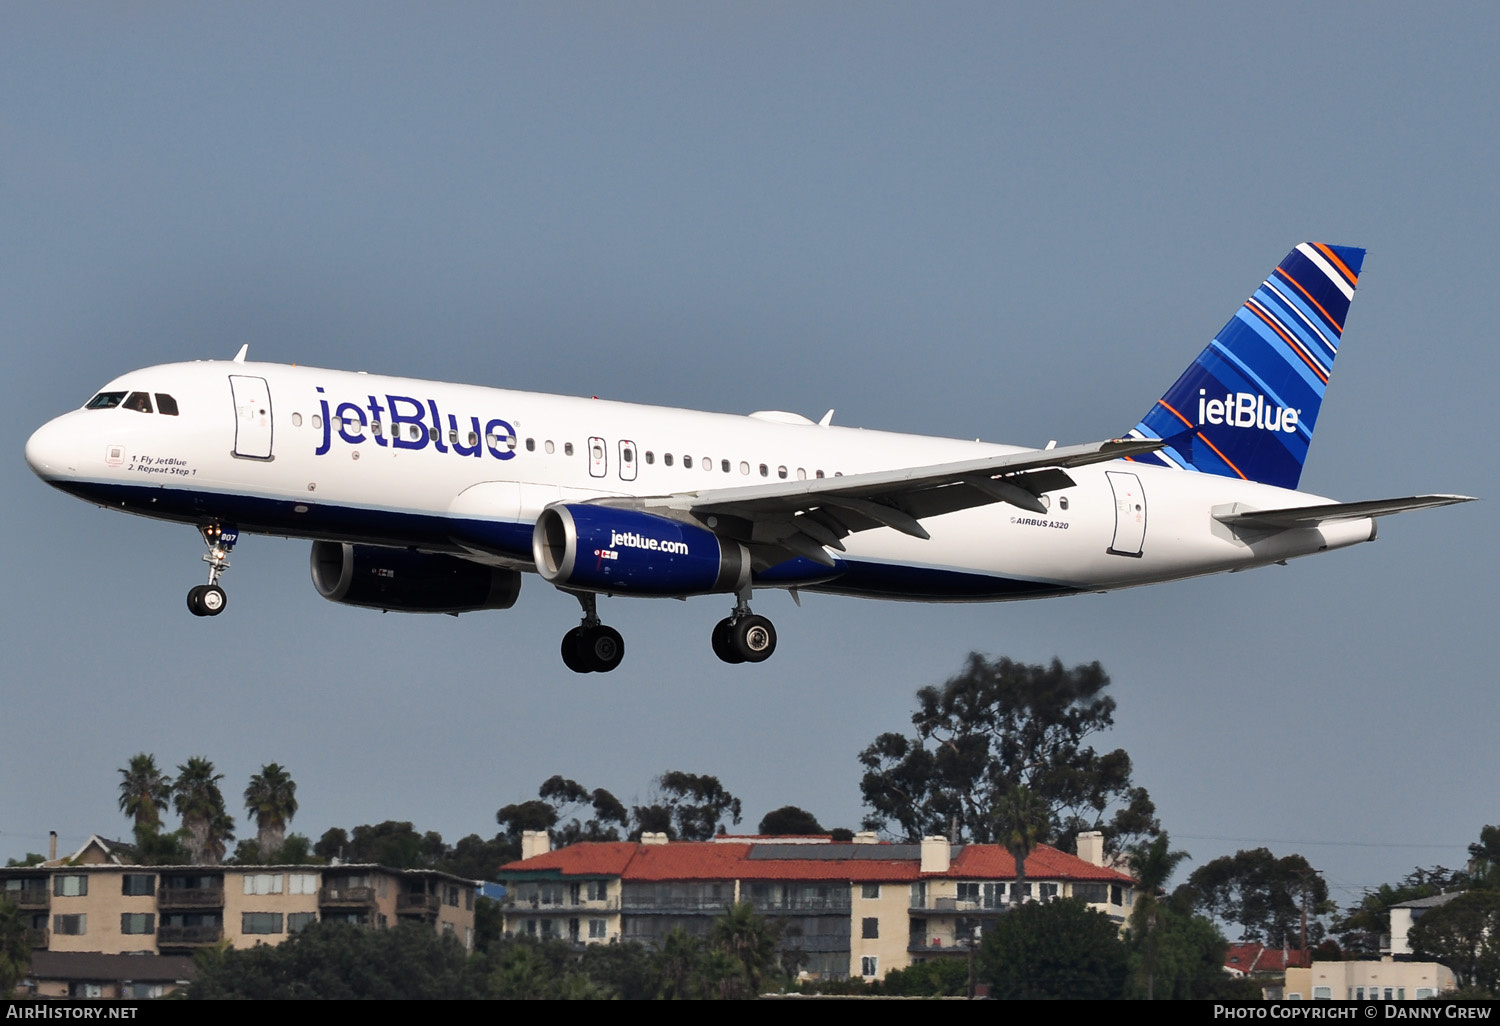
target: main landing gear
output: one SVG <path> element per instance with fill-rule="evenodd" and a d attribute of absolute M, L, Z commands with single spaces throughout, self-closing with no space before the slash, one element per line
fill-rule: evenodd
<path fill-rule="evenodd" d="M 593 593 L 574 593 L 584 610 L 581 624 L 564 634 L 561 646 L 562 659 L 567 667 L 577 673 L 608 672 L 616 668 L 623 659 L 624 649 L 623 638 L 617 630 L 601 623 L 596 612 L 597 598 Z"/>
<path fill-rule="evenodd" d="M 208 584 L 192 587 L 187 596 L 187 607 L 196 616 L 217 616 L 225 608 L 227 601 L 226 593 L 218 584 L 218 580 L 229 567 L 228 555 L 237 539 L 237 532 L 232 528 L 226 529 L 218 523 L 200 526 L 200 532 L 209 550 L 202 558 L 210 566 Z"/>
<path fill-rule="evenodd" d="M 714 653 L 724 662 L 734 664 L 746 662 L 756 663 L 768 659 L 775 650 L 777 639 L 774 627 L 769 619 L 751 613 L 749 606 L 749 589 L 738 596 L 736 605 L 731 615 L 716 624 L 710 637 Z"/>

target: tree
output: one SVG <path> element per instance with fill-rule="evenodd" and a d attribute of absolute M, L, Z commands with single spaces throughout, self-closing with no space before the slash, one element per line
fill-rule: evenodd
<path fill-rule="evenodd" d="M 1488 825 L 1481 829 L 1479 842 L 1469 845 L 1468 851 L 1470 855 L 1469 872 L 1473 886 L 1489 889 L 1500 889 L 1500 826 Z"/>
<path fill-rule="evenodd" d="M 913 842 L 926 835 L 946 835 L 952 841 L 992 842 L 993 813 L 1001 798 L 1022 784 L 1046 806 L 1051 835 L 1066 846 L 1083 829 L 1102 829 L 1112 852 L 1159 829 L 1148 793 L 1132 783 L 1130 758 L 1122 749 L 1100 754 L 1087 741 L 1112 726 L 1115 701 L 1103 693 L 1110 680 L 1097 662 L 1066 669 L 1057 659 L 1047 666 L 1019 664 L 1003 657 L 990 661 L 972 652 L 962 671 L 941 686 L 926 686 L 917 693 L 918 707 L 912 718 L 914 736 L 884 733 L 861 753 L 863 799 L 869 811 L 863 823 L 867 829 L 886 830 Z"/>
<path fill-rule="evenodd" d="M 343 923 L 314 923 L 278 945 L 261 945 L 244 949 L 228 949 L 198 961 L 198 975 L 187 991 L 188 999 L 331 999 L 426 1000 L 483 997 L 485 989 L 469 968 L 467 953 L 453 937 L 439 937 L 430 927 L 403 922 L 390 929 L 370 930 Z"/>
<path fill-rule="evenodd" d="M 247 810 L 255 817 L 257 825 L 257 840 L 260 858 L 264 861 L 283 844 L 287 824 L 295 815 L 299 806 L 295 797 L 296 785 L 285 769 L 277 763 L 264 765 L 260 772 L 252 776 L 243 796 Z"/>
<path fill-rule="evenodd" d="M 1131 969 L 1127 997 L 1153 997 L 1159 1000 L 1245 999 L 1248 995 L 1223 970 L 1229 943 L 1208 918 L 1193 913 L 1172 898 L 1157 901 L 1155 912 L 1156 925 L 1151 934 L 1151 972 L 1147 972 L 1145 938 L 1133 929 L 1130 935 Z M 1251 986 L 1248 999 L 1260 999 L 1259 987 Z"/>
<path fill-rule="evenodd" d="M 16 905 L 0 900 L 0 998 L 8 999 L 12 997 L 15 985 L 24 978 L 30 965 L 32 948 L 30 933 L 25 916 Z"/>
<path fill-rule="evenodd" d="M 1367 893 L 1356 903 L 1348 907 L 1342 916 L 1334 921 L 1332 929 L 1338 936 L 1341 947 L 1346 953 L 1372 958 L 1379 957 L 1382 936 L 1391 934 L 1390 909 L 1393 905 L 1467 887 L 1468 875 L 1438 865 L 1427 869 L 1417 867 L 1397 884 L 1383 884 L 1375 890 Z"/>
<path fill-rule="evenodd" d="M 160 832 L 160 813 L 167 810 L 172 793 L 172 780 L 157 767 L 154 755 L 140 753 L 130 759 L 128 766 L 119 770 L 121 775 L 119 805 L 121 812 L 135 820 L 134 829 L 138 840 L 143 834 Z"/>
<path fill-rule="evenodd" d="M 218 785 L 223 776 L 215 772 L 212 762 L 196 755 L 178 767 L 178 775 L 173 785 L 173 798 L 176 811 L 182 818 L 187 835 L 186 841 L 190 862 L 216 864 L 223 859 L 225 843 L 233 838 L 233 819 L 226 813 L 223 797 Z"/>
<path fill-rule="evenodd" d="M 1171 851 L 1167 833 L 1163 832 L 1150 842 L 1138 844 L 1131 849 L 1128 856 L 1129 869 L 1137 884 L 1137 895 L 1131 917 L 1131 928 L 1138 941 L 1142 955 L 1142 967 L 1146 980 L 1146 1000 L 1154 1000 L 1154 990 L 1159 904 L 1158 895 L 1179 864 L 1190 856 L 1186 851 Z"/>
<path fill-rule="evenodd" d="M 1221 857 L 1195 869 L 1178 893 L 1195 910 L 1203 911 L 1216 920 L 1239 924 L 1242 940 L 1263 942 L 1274 947 L 1302 947 L 1301 924 L 1304 907 L 1310 919 L 1308 937 L 1313 944 L 1321 939 L 1324 929 L 1317 917 L 1333 911 L 1325 881 L 1302 856 L 1294 854 L 1279 859 L 1267 849 L 1259 848 Z"/>
<path fill-rule="evenodd" d="M 740 965 L 745 993 L 725 996 L 754 997 L 760 994 L 766 978 L 780 968 L 777 952 L 782 932 L 781 922 L 758 915 L 749 901 L 731 905 L 715 922 L 710 934 L 710 943 L 712 947 L 729 955 Z"/>
<path fill-rule="evenodd" d="M 1020 905 L 1026 891 L 1025 861 L 1038 844 L 1046 839 L 1051 827 L 1049 811 L 1045 803 L 1025 785 L 1016 785 L 999 798 L 992 815 L 991 835 L 1013 856 L 1016 868 L 1016 878 L 1011 890 L 1011 905 Z"/>
<path fill-rule="evenodd" d="M 724 789 L 717 777 L 670 770 L 657 779 L 658 799 L 653 805 L 635 807 L 632 811 L 637 825 L 631 836 L 638 838 L 642 832 L 665 832 L 676 840 L 710 841 L 716 834 L 725 832 L 722 821 L 727 815 L 735 825 L 741 823 L 741 801 Z"/>
<path fill-rule="evenodd" d="M 1028 903 L 1008 910 L 984 936 L 976 968 L 981 978 L 990 981 L 992 997 L 1011 999 L 1117 999 L 1123 995 L 1128 970 L 1126 949 L 1113 922 L 1103 913 L 1089 909 L 1082 900 L 1070 899 Z"/>
<path fill-rule="evenodd" d="M 758 825 L 757 832 L 762 835 L 819 835 L 827 833 L 813 814 L 796 806 L 787 805 L 766 814 Z"/>
<path fill-rule="evenodd" d="M 1419 958 L 1430 958 L 1453 969 L 1461 987 L 1483 989 L 1491 995 L 1500 995 L 1500 890 L 1474 889 L 1427 911 L 1414 924 L 1409 934 L 1409 941 Z"/>

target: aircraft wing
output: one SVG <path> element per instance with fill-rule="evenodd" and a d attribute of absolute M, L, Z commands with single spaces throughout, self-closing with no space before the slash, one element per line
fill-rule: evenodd
<path fill-rule="evenodd" d="M 594 499 L 599 504 L 690 516 L 721 535 L 772 550 L 756 553 L 762 563 L 780 562 L 790 552 L 829 566 L 834 565 L 824 546 L 843 550 L 842 538 L 854 532 L 887 527 L 921 539 L 929 538 L 921 519 L 997 502 L 1007 502 L 1032 512 L 1045 514 L 1039 495 L 1074 485 L 1066 469 L 1155 451 L 1166 444 L 1157 439 L 1118 439 L 1061 448 L 1023 451 L 959 462 L 835 477 L 683 492 L 660 496 Z"/>
<path fill-rule="evenodd" d="M 1315 526 L 1328 521 L 1376 517 L 1402 512 L 1473 501 L 1474 497 L 1445 494 L 1432 494 L 1409 497 L 1326 504 L 1265 510 L 1250 510 L 1237 503 L 1214 513 L 1215 519 L 1231 527 L 1246 527 L 1266 529 L 1284 529 Z"/>

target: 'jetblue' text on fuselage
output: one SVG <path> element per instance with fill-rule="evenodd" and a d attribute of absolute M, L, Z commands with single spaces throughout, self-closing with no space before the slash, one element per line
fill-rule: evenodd
<path fill-rule="evenodd" d="M 365 396 L 363 402 L 342 401 L 333 406 L 327 398 L 319 400 L 322 416 L 322 438 L 314 455 L 325 455 L 330 451 L 335 437 L 350 445 L 358 445 L 371 440 L 380 447 L 415 450 L 431 447 L 438 452 L 481 458 L 486 453 L 499 460 L 509 460 L 515 456 L 515 428 L 501 418 L 461 417 L 447 413 L 445 423 L 436 400 L 387 394 L 383 396 Z"/>

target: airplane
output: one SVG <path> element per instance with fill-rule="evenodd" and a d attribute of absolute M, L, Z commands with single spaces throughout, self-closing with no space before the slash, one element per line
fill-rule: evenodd
<path fill-rule="evenodd" d="M 218 616 L 227 606 L 221 580 L 241 531 L 311 540 L 311 577 L 318 593 L 335 602 L 387 610 L 452 614 L 512 607 L 528 573 L 577 598 L 583 615 L 560 645 L 564 665 L 578 673 L 613 671 L 624 657 L 623 638 L 597 616 L 597 596 L 734 596 L 733 611 L 711 629 L 711 649 L 726 663 L 761 663 L 778 644 L 773 623 L 750 610 L 754 589 L 805 591 L 913 601 L 1011 600 L 1103 591 L 1267 565 L 1375 539 L 1377 516 L 1468 501 L 1468 496 L 1437 494 L 1345 503 L 1296 490 L 1364 256 L 1363 249 L 1307 242 L 1294 248 L 1135 427 L 1119 439 L 1040 449 L 846 428 L 777 410 L 740 416 L 249 361 L 245 345 L 232 360 L 177 363 L 128 372 L 35 432 L 26 443 L 26 462 L 46 483 L 105 508 L 196 526 L 207 548 L 208 581 L 187 593 L 193 615 Z"/>

